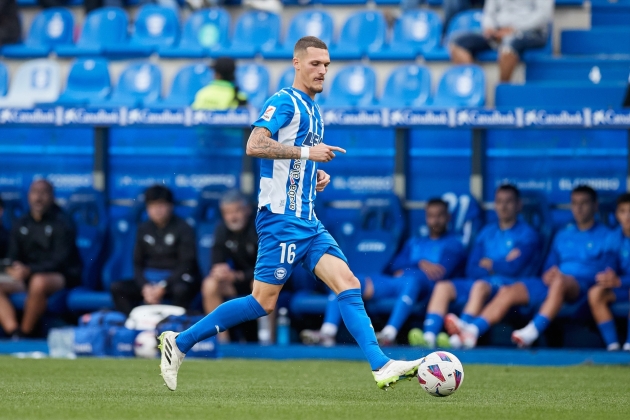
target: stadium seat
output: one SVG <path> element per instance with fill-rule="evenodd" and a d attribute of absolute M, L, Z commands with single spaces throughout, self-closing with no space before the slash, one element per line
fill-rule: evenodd
<path fill-rule="evenodd" d="M 269 74 L 267 68 L 261 65 L 251 63 L 243 65 L 237 67 L 236 74 L 236 78 L 239 89 L 247 95 L 248 101 L 249 104 L 255 107 L 261 107 L 268 98 L 269 86 Z"/>
<path fill-rule="evenodd" d="M 617 0 L 613 1 L 605 0 L 591 0 L 591 27 L 598 27 L 621 26 L 627 26 L 630 21 L 630 0 Z"/>
<path fill-rule="evenodd" d="M 479 204 L 475 198 L 468 194 L 457 195 L 449 192 L 442 195 L 442 199 L 448 203 L 448 209 L 451 216 L 448 229 L 452 233 L 459 236 L 464 246 L 469 246 L 473 244 L 474 239 L 483 226 L 483 212 Z"/>
<path fill-rule="evenodd" d="M 285 71 L 283 71 L 278 81 L 277 91 L 278 89 L 278 91 L 282 89 L 283 88 L 292 86 L 294 81 L 295 75 L 295 70 L 293 66 L 289 66 Z"/>
<path fill-rule="evenodd" d="M 150 103 L 157 102 L 160 96 L 161 88 L 161 71 L 157 65 L 147 62 L 139 62 L 128 66 L 120 76 L 119 81 L 110 98 L 102 101 L 90 101 L 90 107 L 118 107 L 122 106 L 133 107 L 142 107 L 145 103 Z"/>
<path fill-rule="evenodd" d="M 202 88 L 210 83 L 214 76 L 213 71 L 203 64 L 193 64 L 182 67 L 177 73 L 174 78 L 170 92 L 168 96 L 162 100 L 151 102 L 145 101 L 145 106 L 154 107 L 185 107 L 189 106 L 193 103 L 196 93 Z"/>
<path fill-rule="evenodd" d="M 385 41 L 387 26 L 383 15 L 378 11 L 361 11 L 353 14 L 348 18 L 343 27 L 336 43 L 330 49 L 330 54 L 333 59 L 344 59 L 348 60 L 359 59 L 368 54 L 368 51 L 374 51 L 382 47 Z"/>
<path fill-rule="evenodd" d="M 280 38 L 280 18 L 277 14 L 260 11 L 248 11 L 241 15 L 236 22 L 230 45 L 220 48 L 215 51 L 216 55 L 223 55 L 235 58 L 252 58 L 259 53 L 276 49 Z"/>
<path fill-rule="evenodd" d="M 42 103 L 50 103 L 58 100 L 60 89 L 60 71 L 59 64 L 55 61 L 44 59 L 38 59 L 25 62 L 19 67 L 12 79 L 8 94 L 4 97 L 0 99 L 0 108 L 6 108 L 10 107 L 19 108 L 31 108 L 37 104 Z"/>
<path fill-rule="evenodd" d="M 27 37 L 23 44 L 9 45 L 2 47 L 1 52 L 3 56 L 10 58 L 20 58 L 18 59 L 47 57 L 54 47 L 58 45 L 71 45 L 73 42 L 74 20 L 72 15 L 68 9 L 62 8 L 50 8 L 39 13 L 35 18 L 31 26 Z"/>
<path fill-rule="evenodd" d="M 397 20 L 395 24 L 391 41 L 383 47 L 379 47 L 368 52 L 370 60 L 413 60 L 419 55 L 431 52 L 440 46 L 442 34 L 442 23 L 437 13 L 427 10 L 413 10 L 405 13 Z"/>
<path fill-rule="evenodd" d="M 4 210 L 0 221 L 7 230 L 10 230 L 12 223 L 17 219 L 25 212 L 27 207 L 25 203 L 25 199 L 24 195 L 21 191 L 12 189 L 5 189 L 0 192 L 0 197 L 4 204 Z"/>
<path fill-rule="evenodd" d="M 131 37 L 128 42 L 105 46 L 104 49 L 105 54 L 118 58 L 131 57 L 148 56 L 155 52 L 159 49 L 172 47 L 178 40 L 179 36 L 179 25 L 178 18 L 175 12 L 172 8 L 148 4 L 141 6 L 134 24 L 134 29 Z"/>
<path fill-rule="evenodd" d="M 88 59 L 77 59 L 72 65 L 69 73 L 65 91 L 61 94 L 56 102 L 57 105 L 72 107 L 73 106 L 85 106 L 91 101 L 102 101 L 111 93 L 110 76 L 106 60 L 100 58 Z"/>
<path fill-rule="evenodd" d="M 561 57 L 557 58 L 547 57 L 539 57 L 528 61 L 526 68 L 526 82 L 541 82 L 546 81 L 591 83 L 595 84 L 613 82 L 623 82 L 627 80 L 630 72 L 630 59 L 609 59 L 593 57 Z"/>
<path fill-rule="evenodd" d="M 0 97 L 5 96 L 7 92 L 8 84 L 8 71 L 6 67 L 3 63 L 0 62 Z"/>
<path fill-rule="evenodd" d="M 208 55 L 215 56 L 214 50 L 220 49 L 225 46 L 228 42 L 230 22 L 230 16 L 228 12 L 221 8 L 214 8 L 200 10 L 191 14 L 184 25 L 180 42 L 176 46 L 160 47 L 159 52 L 159 56 L 167 58 L 200 58 Z"/>
<path fill-rule="evenodd" d="M 571 110 L 580 109 L 584 107 L 597 108 L 617 108 L 621 106 L 627 84 L 623 83 L 602 83 L 595 85 L 591 83 L 559 82 L 533 82 L 522 85 L 502 84 L 497 85 L 495 97 L 495 107 L 516 107 L 558 109 Z"/>
<path fill-rule="evenodd" d="M 209 273 L 211 266 L 211 249 L 214 244 L 214 231 L 217 224 L 221 218 L 219 207 L 220 200 L 222 195 L 226 190 L 225 188 L 218 188 L 215 186 L 206 186 L 201 190 L 198 198 L 195 217 L 196 221 L 197 253 L 198 260 L 201 272 L 204 276 Z"/>
<path fill-rule="evenodd" d="M 412 64 L 410 65 L 402 65 L 393 70 L 388 79 L 382 96 L 379 101 L 379 105 L 386 107 L 419 107 L 424 106 L 428 103 L 431 91 L 431 80 L 429 70 L 425 67 Z"/>
<path fill-rule="evenodd" d="M 263 51 L 264 57 L 270 59 L 285 59 L 293 57 L 293 51 L 295 43 L 301 38 L 305 36 L 316 36 L 328 45 L 331 43 L 334 29 L 333 20 L 330 14 L 322 10 L 311 10 L 302 12 L 298 14 L 291 20 L 284 42 L 275 49 L 271 50 Z"/>
<path fill-rule="evenodd" d="M 622 54 L 626 55 L 630 54 L 630 25 L 625 26 L 618 26 L 596 27 L 589 30 L 566 30 L 561 33 L 561 53 L 568 55 L 611 55 Z"/>
<path fill-rule="evenodd" d="M 335 76 L 328 94 L 325 100 L 320 102 L 323 106 L 336 107 L 358 107 L 375 105 L 376 76 L 374 71 L 371 67 L 360 65 L 349 65 L 340 70 Z"/>
<path fill-rule="evenodd" d="M 483 71 L 479 66 L 473 65 L 460 65 L 449 68 L 443 75 L 439 83 L 432 105 L 438 107 L 476 107 L 483 106 L 485 102 L 485 76 Z"/>
<path fill-rule="evenodd" d="M 85 56 L 102 56 L 106 47 L 114 46 L 126 43 L 128 38 L 127 32 L 128 22 L 128 18 L 126 13 L 123 9 L 114 7 L 105 7 L 94 10 L 88 14 L 85 21 L 79 38 L 76 45 L 57 45 L 54 49 L 58 56 L 62 57 Z"/>

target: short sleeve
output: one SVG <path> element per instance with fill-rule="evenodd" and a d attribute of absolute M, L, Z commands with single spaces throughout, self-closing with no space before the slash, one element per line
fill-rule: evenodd
<path fill-rule="evenodd" d="M 271 132 L 272 136 L 276 134 L 282 128 L 288 125 L 294 116 L 295 106 L 289 95 L 282 91 L 280 91 L 267 100 L 258 119 L 252 124 L 252 128 L 257 127 L 262 127 L 266 128 Z"/>

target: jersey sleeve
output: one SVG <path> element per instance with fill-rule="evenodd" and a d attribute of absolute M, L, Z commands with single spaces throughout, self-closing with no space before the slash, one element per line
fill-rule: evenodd
<path fill-rule="evenodd" d="M 440 264 L 445 268 L 445 272 L 443 279 L 451 278 L 455 274 L 457 267 L 458 269 L 462 265 L 466 258 L 466 253 L 464 248 L 460 241 L 454 238 L 453 237 L 445 247 L 440 258 Z"/>
<path fill-rule="evenodd" d="M 295 111 L 295 107 L 291 98 L 287 93 L 280 91 L 267 100 L 263 107 L 258 119 L 252 124 L 252 128 L 261 127 L 268 129 L 273 137 L 279 130 L 289 124 L 293 118 Z"/>

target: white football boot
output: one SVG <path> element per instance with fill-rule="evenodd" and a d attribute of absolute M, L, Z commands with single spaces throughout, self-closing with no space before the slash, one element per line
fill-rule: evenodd
<path fill-rule="evenodd" d="M 418 367 L 420 364 L 422 359 L 418 359 L 411 361 L 403 361 L 391 360 L 380 369 L 372 372 L 377 385 L 380 389 L 387 390 L 391 387 L 393 387 L 397 381 L 404 379 L 410 380 L 417 375 Z"/>
<path fill-rule="evenodd" d="M 175 391 L 177 386 L 177 374 L 185 356 L 178 348 L 175 340 L 178 334 L 171 331 L 164 332 L 158 337 L 159 343 L 158 347 L 161 351 L 161 364 L 160 362 L 161 375 L 165 383 L 169 390 Z"/>
<path fill-rule="evenodd" d="M 511 336 L 512 342 L 516 344 L 520 348 L 527 348 L 531 346 L 539 337 L 539 333 L 537 329 L 532 322 L 531 322 L 524 327 L 524 328 L 514 331 Z"/>

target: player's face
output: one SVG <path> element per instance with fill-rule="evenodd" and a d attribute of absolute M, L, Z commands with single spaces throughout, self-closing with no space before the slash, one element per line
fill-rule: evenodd
<path fill-rule="evenodd" d="M 577 193 L 572 193 L 571 198 L 571 209 L 573 216 L 575 220 L 578 224 L 587 224 L 593 221 L 595 214 L 597 210 L 597 203 L 591 200 L 590 194 L 584 193 L 579 192 Z"/>
<path fill-rule="evenodd" d="M 494 204 L 496 213 L 498 218 L 501 222 L 510 222 L 516 219 L 519 209 L 519 201 L 515 195 L 512 191 L 502 190 L 498 190 L 495 194 L 495 200 Z"/>
<path fill-rule="evenodd" d="M 432 235 L 436 235 L 440 236 L 444 234 L 446 230 L 449 219 L 449 215 L 447 210 L 444 205 L 437 204 L 426 207 L 426 222 L 429 229 Z"/>
<path fill-rule="evenodd" d="M 309 47 L 294 58 L 294 66 L 296 70 L 296 78 L 300 85 L 309 93 L 314 95 L 323 91 L 323 85 L 330 61 L 329 50 Z"/>
<path fill-rule="evenodd" d="M 630 232 L 630 203 L 622 203 L 617 206 L 616 213 L 616 218 L 622 228 L 623 232 Z"/>
<path fill-rule="evenodd" d="M 244 230 L 250 215 L 250 207 L 240 202 L 233 203 L 228 203 L 221 205 L 221 213 L 224 221 L 228 229 L 233 232 L 238 232 Z"/>
<path fill-rule="evenodd" d="M 38 214 L 42 214 L 46 212 L 51 205 L 53 204 L 54 198 L 47 183 L 40 181 L 35 181 L 31 186 L 29 190 L 28 196 L 28 200 L 31 211 Z"/>
<path fill-rule="evenodd" d="M 172 216 L 173 210 L 173 205 L 165 201 L 159 200 L 147 203 L 146 208 L 149 219 L 154 223 L 159 226 L 163 226 L 167 224 Z"/>

